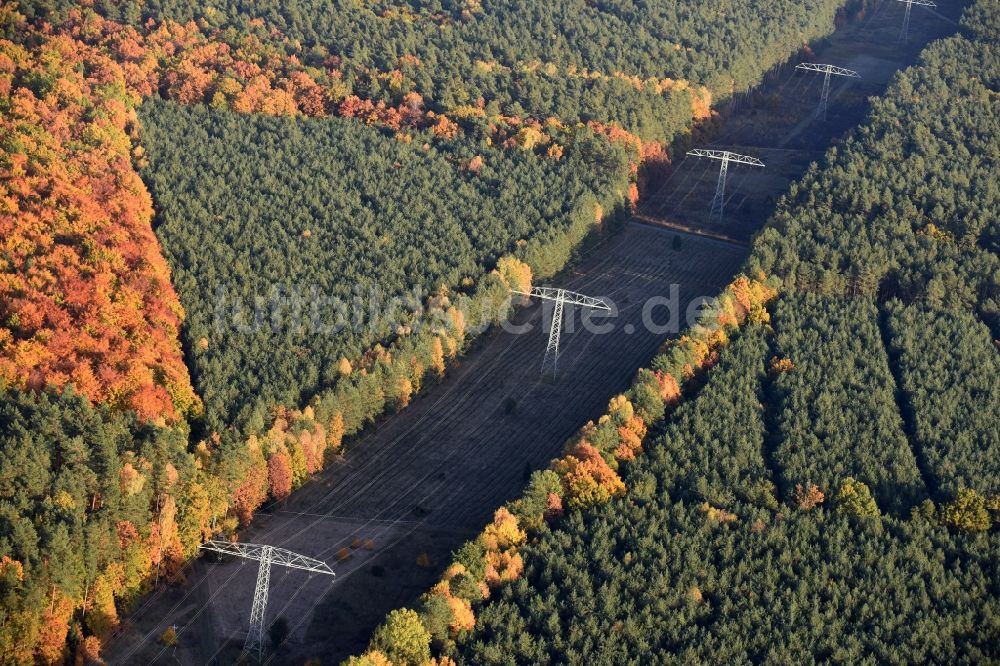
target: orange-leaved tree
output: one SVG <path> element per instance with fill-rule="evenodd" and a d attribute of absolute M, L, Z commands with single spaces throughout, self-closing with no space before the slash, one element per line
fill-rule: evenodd
<path fill-rule="evenodd" d="M 134 126 L 136 98 L 127 92 L 122 69 L 110 57 L 68 36 L 53 34 L 30 48 L 0 39 L 0 89 L 4 94 L 0 131 L 5 137 L 5 156 L 0 171 L 0 377 L 15 386 L 33 389 L 71 385 L 90 400 L 136 411 L 142 418 L 170 423 L 201 410 L 181 354 L 178 331 L 183 314 L 151 224 L 152 200 L 131 164 L 130 127 Z"/>

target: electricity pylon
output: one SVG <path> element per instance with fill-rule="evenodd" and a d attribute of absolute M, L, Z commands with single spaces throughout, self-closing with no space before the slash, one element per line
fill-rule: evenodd
<path fill-rule="evenodd" d="M 721 222 L 723 217 L 725 198 L 725 188 L 729 161 L 757 167 L 765 167 L 764 163 L 753 157 L 738 154 L 727 151 L 722 151 L 706 149 L 695 149 L 687 152 L 687 156 L 706 157 L 721 160 L 721 165 L 716 192 L 711 204 L 710 216 L 716 218 Z"/>
<path fill-rule="evenodd" d="M 819 72 L 824 74 L 824 80 L 820 103 L 816 111 L 817 116 L 821 115 L 824 121 L 827 119 L 827 107 L 830 88 L 831 75 L 845 76 L 851 78 L 861 78 L 859 74 L 855 71 L 827 64 L 801 63 L 794 69 L 805 71 Z"/>
<path fill-rule="evenodd" d="M 906 4 L 902 28 L 899 37 L 899 42 L 906 42 L 908 38 L 908 27 L 909 27 L 912 5 L 916 4 L 922 6 L 933 8 L 938 7 L 932 0 L 897 0 Z"/>
<path fill-rule="evenodd" d="M 288 550 L 267 545 L 210 540 L 201 545 L 201 549 L 239 557 L 250 560 L 260 561 L 248 632 L 244 644 L 244 651 L 255 656 L 260 660 L 265 650 L 264 634 L 265 622 L 265 610 L 267 606 L 270 571 L 272 564 L 334 576 L 334 573 L 326 563 L 315 559 L 303 556 Z"/>
<path fill-rule="evenodd" d="M 540 287 L 532 287 L 529 293 L 512 289 L 512 293 L 554 301 L 555 307 L 553 314 L 548 342 L 541 370 L 544 376 L 549 369 L 552 377 L 556 377 L 564 304 L 578 305 L 611 313 L 611 309 L 603 299 L 590 297 L 560 288 Z"/>

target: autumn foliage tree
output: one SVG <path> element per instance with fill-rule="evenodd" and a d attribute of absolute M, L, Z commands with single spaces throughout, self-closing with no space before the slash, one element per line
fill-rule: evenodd
<path fill-rule="evenodd" d="M 585 442 L 580 442 L 571 448 L 565 457 L 555 462 L 555 471 L 562 475 L 568 507 L 583 509 L 606 502 L 612 497 L 623 494 L 626 488 L 620 477 L 612 470 L 596 448 Z"/>
<path fill-rule="evenodd" d="M 184 314 L 170 281 L 170 273 L 152 229 L 152 201 L 131 163 L 131 138 L 138 96 L 128 91 L 124 69 L 106 54 L 66 35 L 51 35 L 28 47 L 0 39 L 0 86 L 5 158 L 0 169 L 0 379 L 29 389 L 70 385 L 92 401 L 134 411 L 146 419 L 172 423 L 201 410 L 181 354 L 178 331 Z"/>
<path fill-rule="evenodd" d="M 950 527 L 967 531 L 984 531 L 990 529 L 991 519 L 987 506 L 987 499 L 974 490 L 967 488 L 960 488 L 952 501 L 938 508 L 938 519 L 941 523 Z"/>
<path fill-rule="evenodd" d="M 796 484 L 793 493 L 793 499 L 795 506 L 800 509 L 808 511 L 814 508 L 823 502 L 825 498 L 824 494 L 818 487 L 811 483 L 803 484 Z"/>
<path fill-rule="evenodd" d="M 880 515 L 878 506 L 867 485 L 850 477 L 845 479 L 837 493 L 835 500 L 836 509 L 856 517 L 876 517 Z"/>
<path fill-rule="evenodd" d="M 268 475 L 269 491 L 271 496 L 278 500 L 284 499 L 291 493 L 292 487 L 292 476 L 291 461 L 287 453 L 283 451 L 277 451 L 272 453 L 268 460 Z"/>
<path fill-rule="evenodd" d="M 430 636 L 416 612 L 408 609 L 401 609 L 390 612 L 384 623 L 375 631 L 370 644 L 370 650 L 380 653 L 392 663 L 408 666 L 418 666 L 430 660 Z"/>

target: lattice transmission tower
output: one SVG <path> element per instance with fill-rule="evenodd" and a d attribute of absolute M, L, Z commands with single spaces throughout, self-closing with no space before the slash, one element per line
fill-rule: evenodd
<path fill-rule="evenodd" d="M 530 292 L 511 290 L 516 294 L 553 301 L 555 303 L 547 346 L 541 369 L 543 375 L 548 374 L 552 377 L 556 377 L 564 304 L 577 305 L 611 313 L 611 309 L 603 299 L 590 297 L 574 292 L 560 288 L 540 287 L 532 287 Z"/>
<path fill-rule="evenodd" d="M 926 7 L 935 8 L 938 6 L 931 0 L 897 0 L 906 4 L 904 15 L 903 24 L 899 36 L 899 41 L 905 43 L 908 38 L 908 31 L 912 7 L 915 4 Z"/>
<path fill-rule="evenodd" d="M 861 78 L 859 74 L 855 71 L 827 64 L 801 63 L 794 68 L 798 70 L 824 73 L 824 78 L 821 99 L 816 111 L 817 117 L 821 116 L 824 121 L 827 119 L 827 110 L 830 87 L 831 76 L 834 75 L 852 78 Z"/>
<path fill-rule="evenodd" d="M 256 657 L 260 661 L 266 648 L 264 637 L 265 623 L 265 613 L 268 597 L 270 570 L 273 564 L 332 576 L 336 575 L 327 564 L 319 560 L 300 555 L 288 550 L 267 545 L 210 540 L 201 545 L 201 549 L 238 557 L 259 562 L 259 566 L 248 631 L 244 644 L 244 651 Z"/>
<path fill-rule="evenodd" d="M 704 149 L 695 149 L 688 152 L 687 156 L 704 157 L 720 160 L 721 164 L 716 192 L 712 200 L 710 211 L 710 216 L 721 222 L 723 218 L 725 199 L 725 189 L 729 163 L 733 162 L 758 167 L 765 167 L 764 163 L 756 158 L 727 151 Z"/>

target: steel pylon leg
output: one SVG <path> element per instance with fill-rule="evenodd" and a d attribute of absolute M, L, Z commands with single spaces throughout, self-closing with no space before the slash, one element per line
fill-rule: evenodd
<path fill-rule="evenodd" d="M 899 41 L 905 43 L 908 39 L 908 27 L 910 22 L 910 18 L 912 6 L 912 3 L 906 1 L 903 24 L 899 37 Z"/>
<path fill-rule="evenodd" d="M 728 168 L 728 159 L 721 159 L 721 166 L 717 185 L 717 189 L 712 201 L 711 206 L 710 216 L 721 222 L 723 218 L 725 198 L 725 191 Z"/>
<path fill-rule="evenodd" d="M 823 87 L 821 97 L 820 105 L 817 111 L 817 115 L 822 117 L 825 122 L 827 119 L 827 108 L 830 89 L 831 74 L 828 70 L 824 77 Z"/>
<path fill-rule="evenodd" d="M 244 643 L 244 651 L 255 656 L 259 659 L 263 656 L 265 649 L 264 631 L 265 627 L 265 611 L 268 599 L 269 580 L 272 556 L 272 548 L 268 546 L 262 550 L 251 613 L 249 630 Z"/>
<path fill-rule="evenodd" d="M 555 377 L 557 373 L 557 365 L 559 350 L 559 341 L 561 333 L 561 327 L 563 316 L 563 310 L 565 298 L 565 292 L 559 289 L 555 302 L 549 338 L 544 358 L 542 364 L 542 375 L 548 375 Z"/>

